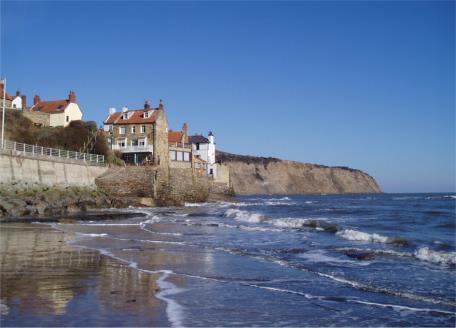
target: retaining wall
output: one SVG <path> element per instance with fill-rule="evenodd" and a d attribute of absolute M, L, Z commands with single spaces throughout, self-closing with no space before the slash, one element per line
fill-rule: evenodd
<path fill-rule="evenodd" d="M 78 163 L 77 161 L 69 162 L 62 160 L 48 159 L 44 157 L 20 156 L 2 153 L 0 153 L 0 183 L 22 182 L 33 183 L 39 183 L 47 185 L 80 186 L 95 186 L 95 178 L 106 172 L 108 168 L 103 166 L 94 166 L 88 165 L 82 162 Z"/>

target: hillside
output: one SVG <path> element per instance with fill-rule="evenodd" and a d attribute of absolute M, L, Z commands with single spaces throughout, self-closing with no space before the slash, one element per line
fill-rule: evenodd
<path fill-rule="evenodd" d="M 377 193 L 382 192 L 374 178 L 362 171 L 345 167 L 330 167 L 321 165 L 304 163 L 273 158 L 236 155 L 219 151 L 217 153 L 217 160 L 225 164 L 230 168 L 231 180 L 235 193 L 239 195 L 260 194 L 297 194 L 320 193 Z"/>
<path fill-rule="evenodd" d="M 86 122 L 80 121 L 73 121 L 66 127 L 38 127 L 18 110 L 6 110 L 5 115 L 6 120 L 5 127 L 5 139 L 22 143 L 46 147 L 77 151 L 104 155 L 109 162 L 115 161 L 107 143 L 106 139 L 102 133 L 97 132 L 97 127 L 95 122 L 90 121 Z"/>

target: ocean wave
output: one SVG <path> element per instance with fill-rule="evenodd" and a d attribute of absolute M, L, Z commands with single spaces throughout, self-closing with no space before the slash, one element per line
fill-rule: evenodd
<path fill-rule="evenodd" d="M 87 233 L 75 232 L 76 235 L 87 237 L 105 237 L 109 235 L 106 233 Z"/>
<path fill-rule="evenodd" d="M 78 225 L 87 226 L 138 226 L 141 224 L 139 223 L 103 223 L 77 223 Z"/>
<path fill-rule="evenodd" d="M 290 218 L 282 218 L 278 219 L 274 219 L 269 222 L 275 226 L 285 228 L 301 228 L 310 221 L 308 220 L 310 219 Z"/>
<path fill-rule="evenodd" d="M 408 244 L 407 240 L 399 237 L 389 237 L 381 235 L 376 233 L 372 233 L 372 234 L 351 229 L 346 229 L 339 231 L 335 234 L 347 240 L 354 241 L 373 242 L 384 243 L 395 244 L 404 246 Z"/>
<path fill-rule="evenodd" d="M 443 198 L 447 198 L 456 199 L 456 195 L 444 195 Z"/>
<path fill-rule="evenodd" d="M 313 251 L 302 252 L 304 253 L 299 253 L 298 257 L 304 259 L 309 262 L 319 263 L 323 262 L 324 263 L 342 263 L 346 264 L 347 263 L 359 265 L 367 265 L 371 263 L 367 262 L 361 262 L 345 259 L 330 256 L 323 250 L 311 250 Z"/>
<path fill-rule="evenodd" d="M 284 230 L 280 229 L 270 228 L 254 226 L 236 225 L 222 224 L 218 224 L 219 227 L 227 228 L 238 229 L 248 231 L 252 231 L 271 232 L 281 232 Z"/>
<path fill-rule="evenodd" d="M 428 247 L 423 247 L 421 248 L 420 248 L 414 252 L 414 256 L 419 259 L 425 261 L 430 262 L 447 265 L 456 265 L 456 252 L 441 252 L 429 249 Z"/>
<path fill-rule="evenodd" d="M 266 220 L 265 216 L 259 213 L 251 212 L 246 211 L 237 209 L 229 209 L 225 212 L 225 216 L 239 221 L 243 221 L 253 223 L 260 223 Z"/>

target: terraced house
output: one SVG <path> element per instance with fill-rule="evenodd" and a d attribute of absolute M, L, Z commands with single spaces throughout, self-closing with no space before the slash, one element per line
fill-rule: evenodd
<path fill-rule="evenodd" d="M 111 108 L 108 116 L 104 123 L 104 130 L 107 136 L 113 150 L 121 152 L 122 158 L 126 163 L 133 164 L 141 164 L 168 165 L 169 160 L 168 145 L 168 124 L 162 100 L 157 108 L 152 108 L 147 100 L 142 109 L 129 109 L 125 106 L 121 112 L 117 112 L 115 108 Z"/>

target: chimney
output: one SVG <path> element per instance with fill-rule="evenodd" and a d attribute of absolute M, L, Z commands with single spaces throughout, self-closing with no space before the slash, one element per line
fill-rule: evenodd
<path fill-rule="evenodd" d="M 40 96 L 39 95 L 35 95 L 33 101 L 35 106 L 37 104 L 42 100 L 40 100 Z"/>
<path fill-rule="evenodd" d="M 4 89 L 4 84 L 3 80 L 1 80 L 0 85 L 0 95 L 3 99 Z"/>
<path fill-rule="evenodd" d="M 123 113 L 128 112 L 128 107 L 126 106 L 125 105 L 122 109 L 122 111 Z"/>
<path fill-rule="evenodd" d="M 16 92 L 16 97 L 20 96 L 20 92 L 18 89 Z"/>
<path fill-rule="evenodd" d="M 76 95 L 74 91 L 70 91 L 69 94 L 68 99 L 69 103 L 76 103 Z"/>
<path fill-rule="evenodd" d="M 182 128 L 183 136 L 183 140 L 184 138 L 183 142 L 188 143 L 188 124 L 186 123 L 184 123 Z"/>
<path fill-rule="evenodd" d="M 162 99 L 160 99 L 159 108 L 161 110 L 165 109 L 164 108 L 164 104 Z"/>
<path fill-rule="evenodd" d="M 144 109 L 150 109 L 151 108 L 150 103 L 148 100 L 146 100 L 144 105 Z"/>
<path fill-rule="evenodd" d="M 22 95 L 21 97 L 22 103 L 22 110 L 26 110 L 27 108 L 26 99 L 26 95 Z"/>

